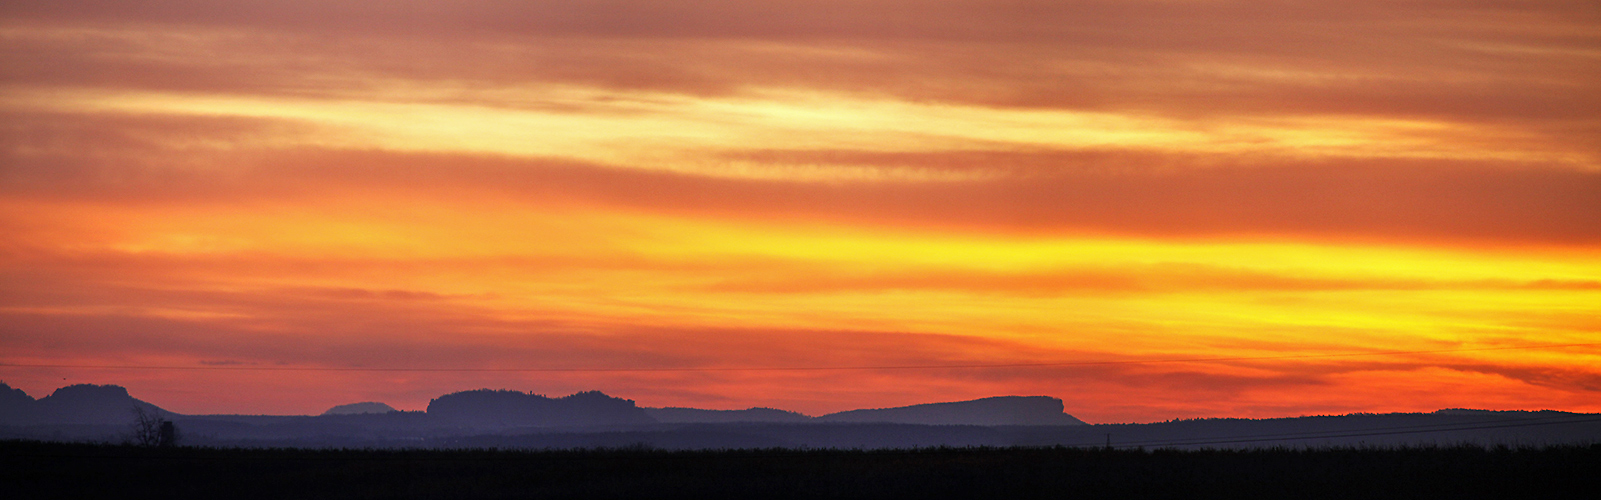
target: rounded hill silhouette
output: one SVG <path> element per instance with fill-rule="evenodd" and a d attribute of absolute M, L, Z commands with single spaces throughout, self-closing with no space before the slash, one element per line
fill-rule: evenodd
<path fill-rule="evenodd" d="M 399 411 L 394 408 L 384 403 L 378 402 L 361 402 L 335 406 L 321 414 L 325 416 L 332 415 L 380 414 Z"/>

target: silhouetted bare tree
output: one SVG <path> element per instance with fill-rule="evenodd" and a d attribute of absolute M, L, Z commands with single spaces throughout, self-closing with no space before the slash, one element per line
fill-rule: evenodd
<path fill-rule="evenodd" d="M 173 446 L 177 444 L 178 436 L 175 425 L 170 421 L 156 414 L 146 412 L 143 408 L 136 406 L 132 408 L 134 417 L 132 442 L 140 446 L 159 447 Z"/>

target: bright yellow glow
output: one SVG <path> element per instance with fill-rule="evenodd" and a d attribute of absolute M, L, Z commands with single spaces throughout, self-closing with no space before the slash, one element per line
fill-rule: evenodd
<path fill-rule="evenodd" d="M 705 153 L 753 146 L 795 150 L 836 149 L 871 151 L 942 151 L 987 148 L 1145 149 L 1181 153 L 1268 155 L 1286 157 L 1386 157 L 1559 162 L 1590 170 L 1601 165 L 1581 151 L 1546 150 L 1502 144 L 1513 131 L 1493 126 L 1406 119 L 1326 116 L 1297 117 L 1249 116 L 1198 122 L 1128 114 L 1007 109 L 875 100 L 846 95 L 774 90 L 741 97 L 713 99 L 661 94 L 601 94 L 569 86 L 518 90 L 520 99 L 504 103 L 441 104 L 403 100 L 331 100 L 306 98 L 17 89 L 9 93 L 8 106 L 91 112 L 145 113 L 262 118 L 298 121 L 328 132 L 311 136 L 261 139 L 263 143 L 404 151 L 454 151 L 538 157 L 566 157 L 626 167 L 677 171 L 716 176 L 817 180 L 873 178 L 856 167 L 817 165 L 808 170 L 760 168 L 752 164 L 705 157 Z M 532 101 L 573 108 L 581 111 L 546 111 L 520 108 L 514 104 Z"/>
<path fill-rule="evenodd" d="M 871 325 L 886 329 L 984 337 L 1021 338 L 1056 348 L 1090 350 L 1114 341 L 1124 349 L 1159 349 L 1176 344 L 1234 341 L 1312 342 L 1327 349 L 1381 345 L 1399 349 L 1494 340 L 1498 319 L 1481 317 L 1491 310 L 1505 316 L 1592 312 L 1601 288 L 1539 290 L 1538 281 L 1601 284 L 1601 265 L 1589 255 L 1291 243 L 1186 242 L 1091 238 L 1013 238 L 817 226 L 776 227 L 556 206 L 436 207 L 421 212 L 370 200 L 362 212 L 319 206 L 238 211 L 120 211 L 77 230 L 104 236 L 99 244 L 74 251 L 122 253 L 174 259 L 225 258 L 231 288 L 351 287 L 369 289 L 416 289 L 453 296 L 509 318 L 531 309 L 594 318 L 627 318 L 663 326 L 845 329 Z M 286 274 L 275 268 L 255 274 L 246 263 L 256 259 L 361 261 L 344 271 Z M 1584 332 L 1536 331 L 1539 337 L 1571 342 Z M 1136 334 L 1104 324 L 1120 319 L 1147 332 Z M 61 213 L 60 209 L 13 207 L 14 212 Z M 402 275 L 385 271 L 401 264 L 412 268 Z"/>
<path fill-rule="evenodd" d="M 421 31 L 416 36 L 330 30 L 322 24 L 198 26 L 183 22 L 4 20 L 0 39 L 15 55 L 0 103 L 0 335 L 0 361 L 189 365 L 202 362 L 337 366 L 688 368 L 972 365 L 1156 360 L 1150 363 L 918 370 L 476 374 L 345 374 L 284 379 L 242 373 L 234 380 L 332 398 L 405 388 L 398 406 L 416 410 L 443 386 L 536 388 L 548 392 L 604 389 L 654 405 L 769 405 L 815 412 L 1022 392 L 1077 398 L 1092 419 L 1154 420 L 1177 416 L 1275 416 L 1314 411 L 1434 410 L 1423 405 L 1601 410 L 1594 395 L 1598 348 L 1472 350 L 1601 341 L 1601 248 L 1595 228 L 1595 118 L 1583 115 L 1598 93 L 1590 28 L 1539 16 L 1518 20 L 1465 15 L 1398 20 L 1385 57 L 1209 17 L 1243 36 L 1228 50 L 1131 19 L 1101 19 L 1133 31 L 1103 40 L 1099 28 L 1067 37 L 1017 37 L 1008 23 L 992 37 L 694 37 Z M 261 412 L 267 408 L 215 409 L 184 374 L 109 374 L 139 378 L 206 411 Z M 4 380 L 43 386 L 73 373 L 0 372 Z M 1330 15 L 1324 34 L 1371 29 Z M 1319 359 L 1321 353 L 1451 351 Z"/>

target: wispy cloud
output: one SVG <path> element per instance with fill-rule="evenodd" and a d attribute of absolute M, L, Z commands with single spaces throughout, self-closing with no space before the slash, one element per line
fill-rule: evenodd
<path fill-rule="evenodd" d="M 456 373 L 359 372 L 257 373 L 242 367 L 492 367 L 687 368 L 1013 364 L 1055 360 L 1148 360 L 1575 343 L 1596 335 L 1601 203 L 1601 14 L 1591 2 L 965 1 L 246 1 L 12 2 L 0 7 L 0 300 L 0 361 L 40 364 L 199 366 L 219 373 L 202 379 L 181 371 L 0 368 L 8 383 L 47 393 L 62 377 L 91 374 L 183 411 L 315 412 L 337 403 L 381 399 L 408 408 L 448 390 L 503 386 L 558 394 L 597 388 L 658 405 L 776 406 L 816 412 L 1014 393 L 1061 395 L 1075 414 L 1099 421 L 1471 406 L 1595 410 L 1594 350 L 1480 351 L 1372 359 L 1038 366 L 935 370 Z"/>

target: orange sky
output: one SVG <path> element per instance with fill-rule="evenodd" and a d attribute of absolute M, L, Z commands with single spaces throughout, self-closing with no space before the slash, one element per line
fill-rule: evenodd
<path fill-rule="evenodd" d="M 1012 394 L 1062 397 L 1069 412 L 1091 423 L 1480 408 L 1601 411 L 1601 344 L 1601 332 L 1601 7 L 1590 1 L 776 1 L 290 1 L 9 2 L 0 6 L 0 365 L 0 379 L 39 398 L 68 383 L 114 383 L 177 413 L 316 413 L 336 404 L 373 400 L 418 410 L 439 394 L 488 386 L 560 395 L 593 388 L 649 406 L 774 407 L 814 413 Z"/>

